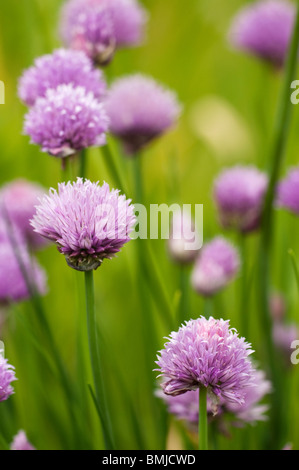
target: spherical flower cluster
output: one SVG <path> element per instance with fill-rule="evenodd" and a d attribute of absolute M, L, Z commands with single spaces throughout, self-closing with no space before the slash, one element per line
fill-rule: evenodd
<path fill-rule="evenodd" d="M 18 93 L 21 100 L 28 106 L 33 106 L 39 97 L 45 97 L 48 89 L 55 89 L 60 85 L 66 84 L 71 84 L 75 87 L 79 86 L 85 88 L 87 92 L 92 92 L 97 99 L 102 99 L 106 91 L 106 83 L 102 73 L 99 69 L 95 69 L 91 60 L 82 51 L 78 51 L 65 49 L 59 49 L 50 54 L 45 55 L 36 59 L 34 65 L 25 71 L 19 81 Z"/>
<path fill-rule="evenodd" d="M 224 288 L 235 278 L 239 271 L 240 267 L 240 258 L 237 249 L 229 242 L 224 238 L 219 236 L 204 245 L 199 254 L 192 273 L 192 284 L 195 291 L 204 296 L 212 296 Z"/>
<path fill-rule="evenodd" d="M 171 258 L 176 262 L 180 264 L 187 264 L 193 262 L 197 255 L 200 247 L 200 238 L 195 226 L 194 220 L 192 219 L 191 215 L 182 210 L 178 210 L 174 212 L 171 225 L 171 231 L 168 243 L 168 248 Z"/>
<path fill-rule="evenodd" d="M 10 450 L 18 451 L 23 450 L 36 450 L 28 440 L 26 433 L 22 430 L 20 430 L 14 437 L 10 447 Z"/>
<path fill-rule="evenodd" d="M 230 229 L 234 229 L 243 233 L 248 233 L 257 229 L 260 224 L 268 182 L 268 176 L 253 166 L 241 166 L 239 165 L 225 170 L 216 178 L 214 185 L 214 197 L 217 207 L 221 224 L 225 228 Z"/>
<path fill-rule="evenodd" d="M 235 424 L 239 425 L 242 423 L 248 423 L 253 424 L 259 421 L 265 421 L 267 418 L 265 414 L 269 408 L 267 404 L 261 403 L 264 397 L 272 392 L 272 384 L 266 377 L 264 371 L 260 370 L 255 370 L 253 380 L 253 386 L 250 386 L 245 389 L 245 397 L 244 402 L 241 406 L 235 403 L 226 403 L 225 407 L 227 411 L 234 414 L 235 418 Z"/>
<path fill-rule="evenodd" d="M 125 150 L 129 154 L 135 154 L 150 142 L 164 133 L 175 124 L 181 112 L 181 108 L 174 93 L 166 89 L 150 77 L 139 74 L 119 78 L 110 88 L 105 104 L 110 121 L 110 131 L 123 142 Z"/>
<path fill-rule="evenodd" d="M 295 8 L 294 4 L 286 0 L 260 0 L 244 7 L 237 15 L 233 22 L 230 33 L 230 40 L 235 48 L 242 50 L 270 63 L 275 67 L 279 68 L 283 66 L 285 62 L 290 41 L 292 34 L 295 16 Z"/>
<path fill-rule="evenodd" d="M 79 177 L 76 182 L 60 183 L 57 191 L 52 189 L 48 196 L 44 196 L 36 210 L 36 214 L 33 218 L 32 225 L 37 233 L 56 243 L 58 249 L 66 258 L 67 263 L 73 268 L 82 271 L 97 269 L 102 263 L 104 259 L 109 259 L 119 252 L 123 245 L 130 240 L 129 236 L 135 224 L 134 209 L 130 200 L 126 200 L 125 195 L 120 195 L 118 190 L 110 190 L 109 185 L 105 183 L 101 186 L 97 183 L 92 183 L 88 180 L 84 181 Z"/>
<path fill-rule="evenodd" d="M 44 98 L 39 98 L 34 105 L 29 111 L 25 119 L 24 132 L 30 136 L 32 143 L 40 145 L 43 151 L 55 157 L 67 157 L 81 151 L 85 148 L 95 146 L 100 146 L 106 143 L 106 133 L 109 125 L 107 116 L 102 103 L 97 100 L 91 92 L 87 93 L 84 87 L 74 87 L 71 84 L 58 86 L 57 89 L 48 89 Z"/>
<path fill-rule="evenodd" d="M 284 356 L 288 364 L 290 364 L 290 358 L 292 351 L 292 343 L 299 339 L 299 330 L 298 326 L 294 323 L 289 324 L 279 321 L 275 321 L 273 324 L 272 334 L 273 338 L 273 342 L 278 349 Z"/>
<path fill-rule="evenodd" d="M 69 0 L 63 8 L 61 18 L 61 34 L 64 41 L 67 46 L 72 48 L 81 50 L 97 63 L 103 65 L 109 62 L 112 58 L 116 49 L 123 47 L 135 46 L 141 42 L 143 35 L 143 30 L 148 17 L 145 11 L 136 0 Z"/>
<path fill-rule="evenodd" d="M 283 208 L 287 210 L 296 215 L 299 215 L 299 193 L 298 189 L 299 185 L 299 167 L 289 169 L 289 172 L 285 179 L 279 183 L 277 190 L 277 203 L 278 207 Z"/>
<path fill-rule="evenodd" d="M 19 302 L 28 299 L 35 292 L 44 295 L 47 291 L 47 281 L 45 273 L 36 260 L 31 257 L 21 235 L 15 227 L 11 227 L 12 233 L 8 233 L 9 228 L 6 228 L 5 222 L 1 221 L 0 226 L 0 257 L 1 261 L 0 268 L 0 304 L 6 305 L 12 302 Z"/>
<path fill-rule="evenodd" d="M 7 400 L 14 392 L 14 390 L 11 384 L 13 381 L 17 380 L 15 374 L 15 370 L 13 366 L 9 364 L 7 359 L 5 359 L 0 353 L 0 402 Z"/>
<path fill-rule="evenodd" d="M 283 321 L 286 315 L 287 309 L 287 305 L 286 301 L 284 297 L 281 293 L 277 292 L 272 292 L 270 298 L 269 303 L 269 307 L 271 315 L 272 318 L 274 322 L 279 322 Z"/>
<path fill-rule="evenodd" d="M 178 331 L 172 333 L 169 340 L 165 345 L 163 350 L 159 352 L 157 363 L 162 380 L 162 389 L 166 395 L 179 395 L 191 390 L 201 389 L 203 387 L 207 388 L 213 401 L 222 399 L 242 405 L 245 401 L 247 387 L 253 386 L 255 370 L 249 357 L 252 352 L 251 347 L 244 339 L 239 337 L 235 330 L 231 329 L 228 321 L 201 317 L 196 320 L 191 320 L 182 326 Z"/>
<path fill-rule="evenodd" d="M 263 421 L 267 418 L 265 414 L 268 410 L 268 406 L 262 403 L 263 398 L 272 391 L 272 386 L 269 380 L 267 380 L 264 371 L 256 370 L 253 377 L 254 384 L 244 388 L 245 395 L 244 404 L 233 403 L 224 399 L 220 399 L 215 414 L 215 409 L 209 395 L 207 401 L 207 409 L 210 419 L 217 420 L 221 424 L 223 417 L 227 414 L 231 415 L 231 424 L 239 426 L 247 423 L 254 424 L 259 421 Z M 164 401 L 167 406 L 169 413 L 173 415 L 179 420 L 185 421 L 190 430 L 196 432 L 199 419 L 199 396 L 200 390 L 196 389 L 176 396 L 167 395 L 158 389 L 157 396 Z"/>
<path fill-rule="evenodd" d="M 44 195 L 45 191 L 39 184 L 32 183 L 24 179 L 16 179 L 3 186 L 0 193 L 0 203 L 3 207 L 11 223 L 15 224 L 17 228 L 27 244 L 34 249 L 39 248 L 45 245 L 46 240 L 34 232 L 30 224 L 30 220 L 35 212 L 35 206 L 37 205 L 39 198 Z"/>

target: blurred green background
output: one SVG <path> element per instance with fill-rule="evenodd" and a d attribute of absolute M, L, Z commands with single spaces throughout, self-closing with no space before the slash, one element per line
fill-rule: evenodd
<path fill-rule="evenodd" d="M 106 71 L 108 82 L 124 74 L 140 72 L 150 75 L 175 91 L 183 107 L 183 114 L 177 127 L 147 149 L 143 154 L 144 192 L 147 204 L 196 203 L 204 205 L 204 240 L 221 233 L 212 198 L 212 183 L 221 168 L 237 163 L 252 163 L 265 169 L 273 136 L 272 127 L 282 77 L 255 59 L 232 50 L 226 38 L 232 17 L 247 2 L 239 0 L 224 2 L 220 0 L 143 0 L 150 15 L 145 43 L 141 47 L 119 51 Z M 151 282 L 143 305 L 139 299 L 139 283 L 134 245 L 131 241 L 114 261 L 107 262 L 95 273 L 97 314 L 103 351 L 105 379 L 118 449 L 159 449 L 165 446 L 165 424 L 172 426 L 158 403 L 154 410 L 147 386 L 142 332 L 145 312 L 149 309 L 157 326 L 161 349 L 171 328 L 164 320 L 160 292 L 153 290 Z M 0 184 L 19 177 L 39 182 L 46 188 L 55 187 L 62 177 L 60 162 L 43 153 L 22 134 L 23 121 L 26 110 L 17 97 L 17 83 L 22 71 L 33 63 L 34 59 L 62 45 L 58 33 L 58 19 L 62 2 L 57 0 L 11 0 L 1 4 L 0 27 L 0 78 L 5 84 L 5 105 L 0 106 Z M 72 427 L 66 411 L 65 400 L 57 375 L 48 366 L 36 341 L 36 319 L 29 303 L 13 307 L 0 334 L 6 345 L 6 355 L 16 368 L 15 396 L 0 405 L 0 425 L 8 443 L 19 429 L 25 429 L 32 443 L 39 449 L 73 448 Z M 59 351 L 75 384 L 79 384 L 81 405 L 79 415 L 89 448 L 98 448 L 101 442 L 101 434 L 97 416 L 86 386 L 91 380 L 87 353 L 81 357 L 79 344 L 86 348 L 85 314 L 82 276 L 68 268 L 62 256 L 52 246 L 37 255 L 48 274 L 49 292 L 44 301 L 47 314 Z M 273 291 L 284 292 L 288 305 L 288 320 L 296 322 L 298 315 L 298 293 L 288 249 L 292 248 L 299 258 L 298 220 L 283 212 L 277 212 L 272 274 Z M 159 274 L 153 269 L 152 274 L 174 312 L 179 293 L 179 269 L 169 258 L 164 240 L 148 241 Z M 285 443 L 292 442 L 295 448 L 299 446 L 298 367 L 281 368 L 285 394 L 283 406 L 285 410 Z M 241 324 L 240 297 L 241 280 L 239 279 L 214 300 L 213 315 L 230 320 L 233 327 L 239 328 Z M 232 430 L 232 438 L 219 437 L 219 448 L 243 448 L 245 434 L 247 448 L 263 448 L 269 423 L 262 423 L 246 431 Z M 250 337 L 260 367 L 264 368 L 264 348 L 255 281 L 248 293 Z M 88 178 L 115 184 L 98 149 L 89 152 Z M 284 169 L 298 162 L 299 116 L 295 107 Z M 130 194 L 133 199 L 132 162 L 124 159 L 114 142 L 117 164 L 126 177 Z M 195 318 L 206 313 L 203 300 L 190 289 L 190 309 L 186 318 Z M 249 263 L 252 269 L 256 266 L 258 234 L 248 238 Z M 167 440 L 169 447 L 177 445 L 178 432 L 175 426 L 175 437 Z M 236 244 L 240 241 L 232 234 L 225 233 Z"/>

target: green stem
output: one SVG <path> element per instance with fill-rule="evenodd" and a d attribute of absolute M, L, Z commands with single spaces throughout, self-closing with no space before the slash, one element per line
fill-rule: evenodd
<path fill-rule="evenodd" d="M 292 264 L 294 271 L 295 276 L 298 289 L 299 292 L 299 269 L 297 264 L 297 260 L 294 251 L 290 249 L 289 252 L 288 252 L 291 258 Z"/>
<path fill-rule="evenodd" d="M 240 306 L 240 310 L 239 314 L 241 318 L 241 332 L 242 334 L 248 341 L 249 337 L 249 317 L 248 300 L 249 296 L 248 281 L 247 274 L 248 276 L 247 267 L 247 247 L 246 241 L 247 241 L 245 236 L 241 234 L 240 239 L 240 245 L 242 269 L 241 276 L 241 285 Z"/>
<path fill-rule="evenodd" d="M 199 450 L 208 450 L 208 431 L 207 408 L 207 388 L 205 387 L 201 387 L 199 391 L 199 430 L 198 428 L 199 435 Z"/>
<path fill-rule="evenodd" d="M 84 179 L 86 178 L 87 166 L 87 149 L 83 149 L 80 154 L 79 157 L 79 176 Z"/>
<path fill-rule="evenodd" d="M 137 154 L 133 158 L 134 171 L 135 189 L 135 201 L 139 204 L 143 204 L 143 186 L 142 165 L 142 156 L 141 156 Z"/>
<path fill-rule="evenodd" d="M 273 418 L 278 421 L 271 427 L 275 429 L 281 429 L 280 420 L 283 418 L 277 414 L 281 406 L 279 399 L 280 394 L 279 387 L 279 379 L 277 371 L 275 356 L 275 352 L 272 340 L 272 324 L 269 306 L 270 286 L 270 263 L 272 255 L 272 243 L 274 219 L 274 212 L 273 203 L 275 198 L 276 188 L 286 147 L 288 135 L 290 129 L 292 104 L 290 98 L 290 88 L 291 82 L 295 79 L 298 59 L 299 31 L 299 2 L 297 2 L 297 10 L 294 30 L 290 46 L 288 58 L 286 66 L 285 75 L 280 97 L 274 131 L 274 138 L 272 152 L 270 156 L 270 179 L 264 207 L 259 262 L 259 281 L 261 306 L 260 304 L 262 326 L 265 338 L 268 360 L 272 375 L 275 392 L 273 396 L 274 401 L 272 409 L 274 414 Z M 277 434 L 274 438 L 278 439 Z"/>
<path fill-rule="evenodd" d="M 112 176 L 117 187 L 123 194 L 126 194 L 126 187 L 123 181 L 123 179 L 121 175 L 115 162 L 115 158 L 113 153 L 109 145 L 108 144 L 100 148 L 107 167 Z"/>
<path fill-rule="evenodd" d="M 93 271 L 86 271 L 85 276 L 86 310 L 87 316 L 87 321 L 88 337 L 90 357 L 94 383 L 95 389 L 95 396 L 96 398 L 103 429 L 103 433 L 105 442 L 105 448 L 110 450 L 114 449 L 113 441 L 111 435 L 110 425 L 103 384 L 100 354 L 97 331 L 97 325 L 95 313 L 94 283 L 93 276 Z"/>
<path fill-rule="evenodd" d="M 214 296 L 207 296 L 209 297 L 205 297 L 203 303 L 203 315 L 207 318 L 214 315 Z"/>
<path fill-rule="evenodd" d="M 183 265 L 179 267 L 180 271 L 180 286 L 181 296 L 180 301 L 179 316 L 178 320 L 180 325 L 184 323 L 188 318 L 188 315 L 190 315 L 189 308 L 189 300 L 188 296 L 189 284 L 188 270 L 187 266 Z"/>

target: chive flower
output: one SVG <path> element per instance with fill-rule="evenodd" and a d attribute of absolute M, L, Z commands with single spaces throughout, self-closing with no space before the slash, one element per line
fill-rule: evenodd
<path fill-rule="evenodd" d="M 299 181 L 299 167 L 295 167 L 290 169 L 289 169 L 288 173 L 284 179 L 278 184 L 277 193 L 277 205 L 278 207 L 286 210 L 295 215 L 299 215 L 299 193 L 298 189 Z"/>
<path fill-rule="evenodd" d="M 174 262 L 184 265 L 193 262 L 198 254 L 200 246 L 199 234 L 196 230 L 195 223 L 191 216 L 182 210 L 178 210 L 174 212 L 171 224 L 171 231 L 168 243 L 168 250 L 170 255 Z"/>
<path fill-rule="evenodd" d="M 246 166 L 238 165 L 231 168 L 226 169 L 215 179 L 213 192 L 220 222 L 224 229 L 233 229 L 244 234 L 252 232 L 259 228 L 268 184 L 268 178 L 266 174 L 253 166 Z"/>
<path fill-rule="evenodd" d="M 10 450 L 16 451 L 29 450 L 36 450 L 28 440 L 26 433 L 22 430 L 20 430 L 14 437 L 12 442 L 10 446 Z"/>
<path fill-rule="evenodd" d="M 60 253 L 64 255 L 69 266 L 80 271 L 89 271 L 97 269 L 105 259 L 111 259 L 130 239 L 130 234 L 133 230 L 136 221 L 133 207 L 130 200 L 126 199 L 124 195 L 120 195 L 118 190 L 111 190 L 106 182 L 102 185 L 78 178 L 76 182 L 60 183 L 57 190 L 51 189 L 49 193 L 42 198 L 36 209 L 36 213 L 31 222 L 34 229 L 37 233 L 55 243 Z"/>
<path fill-rule="evenodd" d="M 25 70 L 19 80 L 18 89 L 19 96 L 22 102 L 28 106 L 33 106 L 39 97 L 45 97 L 48 89 L 55 89 L 60 85 L 65 85 L 70 84 L 75 87 L 79 86 L 84 88 L 88 92 L 92 92 L 97 99 L 101 100 L 106 92 L 106 82 L 102 73 L 99 69 L 94 68 L 93 62 L 81 51 L 60 48 L 54 51 L 53 53 L 44 55 L 35 60 L 34 65 Z"/>
<path fill-rule="evenodd" d="M 181 112 L 181 108 L 174 93 L 170 91 L 150 77 L 140 74 L 134 74 L 117 79 L 110 88 L 107 93 L 107 98 L 105 102 L 106 108 L 110 121 L 110 132 L 119 139 L 123 144 L 125 151 L 128 155 L 133 155 L 142 149 L 155 139 L 159 137 L 175 125 Z"/>
<path fill-rule="evenodd" d="M 0 353 L 0 402 L 2 402 L 8 399 L 14 392 L 13 386 L 11 385 L 13 381 L 17 380 L 15 374 L 15 368 L 11 365 L 9 364 L 7 359 L 5 359 Z"/>
<path fill-rule="evenodd" d="M 290 42 L 292 35 L 295 17 L 295 5 L 287 0 L 261 0 L 245 6 L 239 11 L 233 21 L 229 35 L 230 41 L 235 48 L 250 54 L 270 64 L 276 68 L 281 68 L 285 63 Z"/>
<path fill-rule="evenodd" d="M 192 285 L 195 291 L 200 294 L 208 297 L 214 295 L 218 292 L 226 287 L 237 275 L 240 269 L 241 262 L 238 250 L 228 241 L 223 236 L 218 236 L 213 239 L 204 245 L 200 251 L 194 266 L 191 279 Z"/>
<path fill-rule="evenodd" d="M 39 145 L 44 153 L 46 152 L 55 157 L 68 157 L 77 153 L 88 147 L 101 146 L 106 143 L 106 133 L 108 130 L 108 118 L 102 103 L 97 100 L 92 92 L 87 92 L 85 88 L 81 87 L 75 87 L 70 84 L 65 85 L 60 85 L 55 89 L 48 89 L 45 97 L 38 98 L 34 106 L 30 108 L 25 118 L 24 132 L 31 137 L 31 143 Z"/>
<path fill-rule="evenodd" d="M 47 277 L 45 272 L 38 262 L 29 252 L 22 236 L 15 227 L 11 227 L 12 233 L 9 234 L 5 221 L 0 220 L 0 257 L 1 261 L 0 268 L 0 305 L 6 305 L 12 303 L 24 301 L 28 299 L 36 292 L 41 295 L 45 295 L 47 291 Z"/>
<path fill-rule="evenodd" d="M 177 332 L 172 332 L 164 347 L 158 354 L 157 363 L 162 382 L 161 386 L 165 394 L 176 396 L 189 391 L 206 388 L 213 403 L 217 403 L 221 400 L 226 400 L 233 403 L 237 403 L 241 405 L 245 403 L 247 386 L 253 386 L 255 370 L 249 357 L 253 352 L 250 344 L 240 337 L 234 329 L 230 328 L 229 321 L 218 320 L 211 317 L 207 319 L 202 316 L 195 320 L 191 320 L 182 325 Z"/>
<path fill-rule="evenodd" d="M 31 182 L 23 178 L 18 178 L 7 183 L 0 189 L 0 203 L 4 209 L 10 222 L 16 227 L 30 248 L 35 249 L 45 246 L 46 240 L 34 232 L 30 224 L 30 220 L 33 216 L 35 212 L 35 207 L 38 203 L 39 198 L 46 192 L 40 184 Z"/>
<path fill-rule="evenodd" d="M 61 23 L 60 27 L 62 39 L 67 47 L 77 49 L 82 51 L 87 55 L 96 63 L 100 65 L 105 65 L 111 61 L 117 49 L 139 45 L 143 39 L 144 33 L 144 28 L 147 21 L 147 13 L 137 0 L 69 0 L 64 6 L 61 13 Z"/>

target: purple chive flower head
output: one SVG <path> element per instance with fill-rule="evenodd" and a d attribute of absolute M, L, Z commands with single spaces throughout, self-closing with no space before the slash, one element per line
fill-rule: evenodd
<path fill-rule="evenodd" d="M 285 357 L 288 363 L 290 363 L 290 357 L 292 350 L 292 343 L 299 339 L 299 329 L 297 325 L 293 323 L 289 324 L 279 321 L 275 321 L 273 325 L 272 333 L 273 341 L 275 345 L 278 349 Z"/>
<path fill-rule="evenodd" d="M 47 280 L 45 272 L 40 266 L 38 262 L 30 255 L 25 244 L 22 236 L 16 228 L 12 226 L 13 233 L 8 233 L 8 229 L 5 221 L 0 221 L 0 257 L 1 261 L 0 266 L 0 304 L 5 305 L 15 302 L 19 302 L 29 299 L 35 290 L 41 295 L 45 295 L 47 291 Z"/>
<path fill-rule="evenodd" d="M 52 189 L 48 196 L 44 196 L 36 210 L 36 214 L 33 218 L 32 225 L 37 233 L 52 241 L 57 245 L 59 252 L 64 255 L 69 266 L 80 271 L 86 271 L 97 269 L 102 263 L 104 259 L 110 259 L 130 240 L 129 236 L 135 225 L 134 209 L 130 200 L 126 200 L 125 195 L 120 195 L 118 190 L 110 190 L 109 185 L 105 183 L 101 186 L 97 183 L 92 183 L 88 180 L 84 181 L 79 177 L 76 182 L 60 183 L 57 191 Z"/>
<path fill-rule="evenodd" d="M 34 65 L 25 70 L 19 81 L 18 93 L 21 100 L 28 106 L 33 106 L 39 97 L 45 97 L 48 89 L 55 89 L 60 85 L 66 84 L 71 84 L 75 87 L 80 86 L 85 88 L 87 92 L 92 92 L 97 99 L 102 99 L 106 91 L 106 83 L 100 70 L 94 68 L 92 61 L 81 51 L 70 50 L 66 49 L 59 49 L 50 54 L 45 55 L 36 59 Z"/>
<path fill-rule="evenodd" d="M 270 407 L 266 404 L 262 403 L 264 397 L 272 392 L 272 384 L 266 377 L 264 371 L 255 369 L 253 377 L 253 386 L 245 387 L 245 396 L 244 403 L 240 405 L 235 403 L 226 403 L 225 408 L 228 412 L 233 413 L 236 419 L 234 421 L 237 426 L 244 423 L 254 424 L 259 421 L 264 421 L 268 418 L 265 414 Z"/>
<path fill-rule="evenodd" d="M 16 179 L 3 186 L 0 195 L 0 207 L 2 206 L 10 222 L 14 224 L 20 232 L 28 245 L 32 248 L 39 248 L 45 245 L 45 239 L 34 232 L 30 224 L 30 219 L 33 217 L 38 200 L 46 191 L 39 184 L 30 182 L 24 179 Z"/>
<path fill-rule="evenodd" d="M 220 222 L 225 229 L 234 229 L 243 233 L 249 233 L 259 228 L 265 197 L 268 185 L 268 176 L 253 166 L 238 166 L 240 165 L 224 170 L 217 178 L 214 184 L 214 197 L 218 211 Z"/>
<path fill-rule="evenodd" d="M 298 189 L 299 185 L 299 166 L 294 168 L 290 169 L 288 174 L 284 180 L 279 183 L 277 191 L 277 203 L 278 207 L 283 208 L 296 215 L 299 215 L 299 193 Z"/>
<path fill-rule="evenodd" d="M 37 99 L 35 105 L 31 108 L 26 116 L 24 130 L 31 138 L 31 142 L 41 146 L 43 152 L 47 152 L 52 156 L 64 158 L 75 154 L 88 147 L 105 145 L 106 141 L 106 133 L 109 125 L 107 116 L 102 103 L 97 100 L 91 92 L 86 92 L 85 88 L 81 87 L 74 87 L 71 84 L 58 86 L 57 89 L 48 89 L 45 97 Z"/>
<path fill-rule="evenodd" d="M 164 133 L 175 124 L 180 114 L 181 108 L 174 93 L 166 89 L 150 77 L 144 76 L 140 74 L 128 76 L 116 80 L 110 89 L 107 96 L 106 105 L 107 112 L 110 120 L 110 131 L 123 142 L 125 149 L 128 154 L 134 154 L 144 147 L 150 142 Z"/>
<path fill-rule="evenodd" d="M 0 402 L 7 400 L 14 392 L 14 390 L 11 384 L 13 381 L 17 380 L 15 374 L 15 370 L 13 366 L 9 364 L 7 359 L 5 359 L 0 353 Z"/>
<path fill-rule="evenodd" d="M 257 1 L 245 7 L 238 13 L 233 22 L 230 33 L 230 41 L 235 48 L 244 51 L 270 63 L 275 67 L 279 68 L 283 66 L 285 62 L 290 41 L 292 34 L 295 16 L 295 8 L 294 4 L 286 0 L 264 0 Z"/>
<path fill-rule="evenodd" d="M 200 247 L 201 247 L 200 238 L 195 226 L 195 223 L 190 214 L 182 209 L 174 212 L 171 225 L 171 231 L 168 243 L 168 248 L 171 258 L 176 262 L 180 264 L 187 264 L 193 262 L 197 255 Z"/>
<path fill-rule="evenodd" d="M 236 248 L 224 238 L 219 236 L 204 245 L 199 254 L 192 273 L 192 284 L 195 291 L 204 296 L 212 296 L 227 286 L 238 274 L 240 266 L 240 257 Z"/>
<path fill-rule="evenodd" d="M 269 304 L 271 316 L 273 320 L 273 321 L 277 322 L 282 321 L 285 317 L 287 310 L 287 306 L 286 301 L 284 297 L 281 293 L 277 292 L 273 292 L 270 297 Z"/>
<path fill-rule="evenodd" d="M 231 415 L 231 424 L 238 426 L 249 423 L 254 424 L 260 421 L 267 420 L 266 413 L 269 407 L 261 401 L 272 391 L 272 384 L 267 380 L 264 372 L 256 369 L 253 374 L 253 382 L 248 387 L 244 386 L 244 394 L 245 398 L 243 404 L 237 403 L 233 403 L 225 399 L 220 399 L 216 410 L 210 397 L 208 395 L 207 405 L 207 409 L 210 419 L 217 420 L 221 424 L 222 420 L 227 414 Z M 199 418 L 199 396 L 200 390 L 196 389 L 176 396 L 167 395 L 160 390 L 156 393 L 165 403 L 170 414 L 174 415 L 177 419 L 185 422 L 192 432 L 196 432 Z"/>
<path fill-rule="evenodd" d="M 246 395 L 246 388 L 254 383 L 254 369 L 249 357 L 252 352 L 251 347 L 244 339 L 239 337 L 235 330 L 231 329 L 228 321 L 201 317 L 196 320 L 190 320 L 177 331 L 172 333 L 163 350 L 159 352 L 157 363 L 162 380 L 162 389 L 166 395 L 179 395 L 189 391 L 204 387 L 208 389 L 210 397 L 215 403 L 222 399 L 243 405 Z"/>
<path fill-rule="evenodd" d="M 139 3 L 135 0 L 69 0 L 65 5 L 62 11 L 61 26 L 61 34 L 64 41 L 67 46 L 72 48 L 81 50 L 97 63 L 103 65 L 109 62 L 112 58 L 116 49 L 126 47 L 138 45 L 142 41 L 144 27 L 147 20 L 147 15 Z"/>
<path fill-rule="evenodd" d="M 14 437 L 10 447 L 10 450 L 18 451 L 23 450 L 36 450 L 28 440 L 26 433 L 22 430 L 20 430 Z"/>

